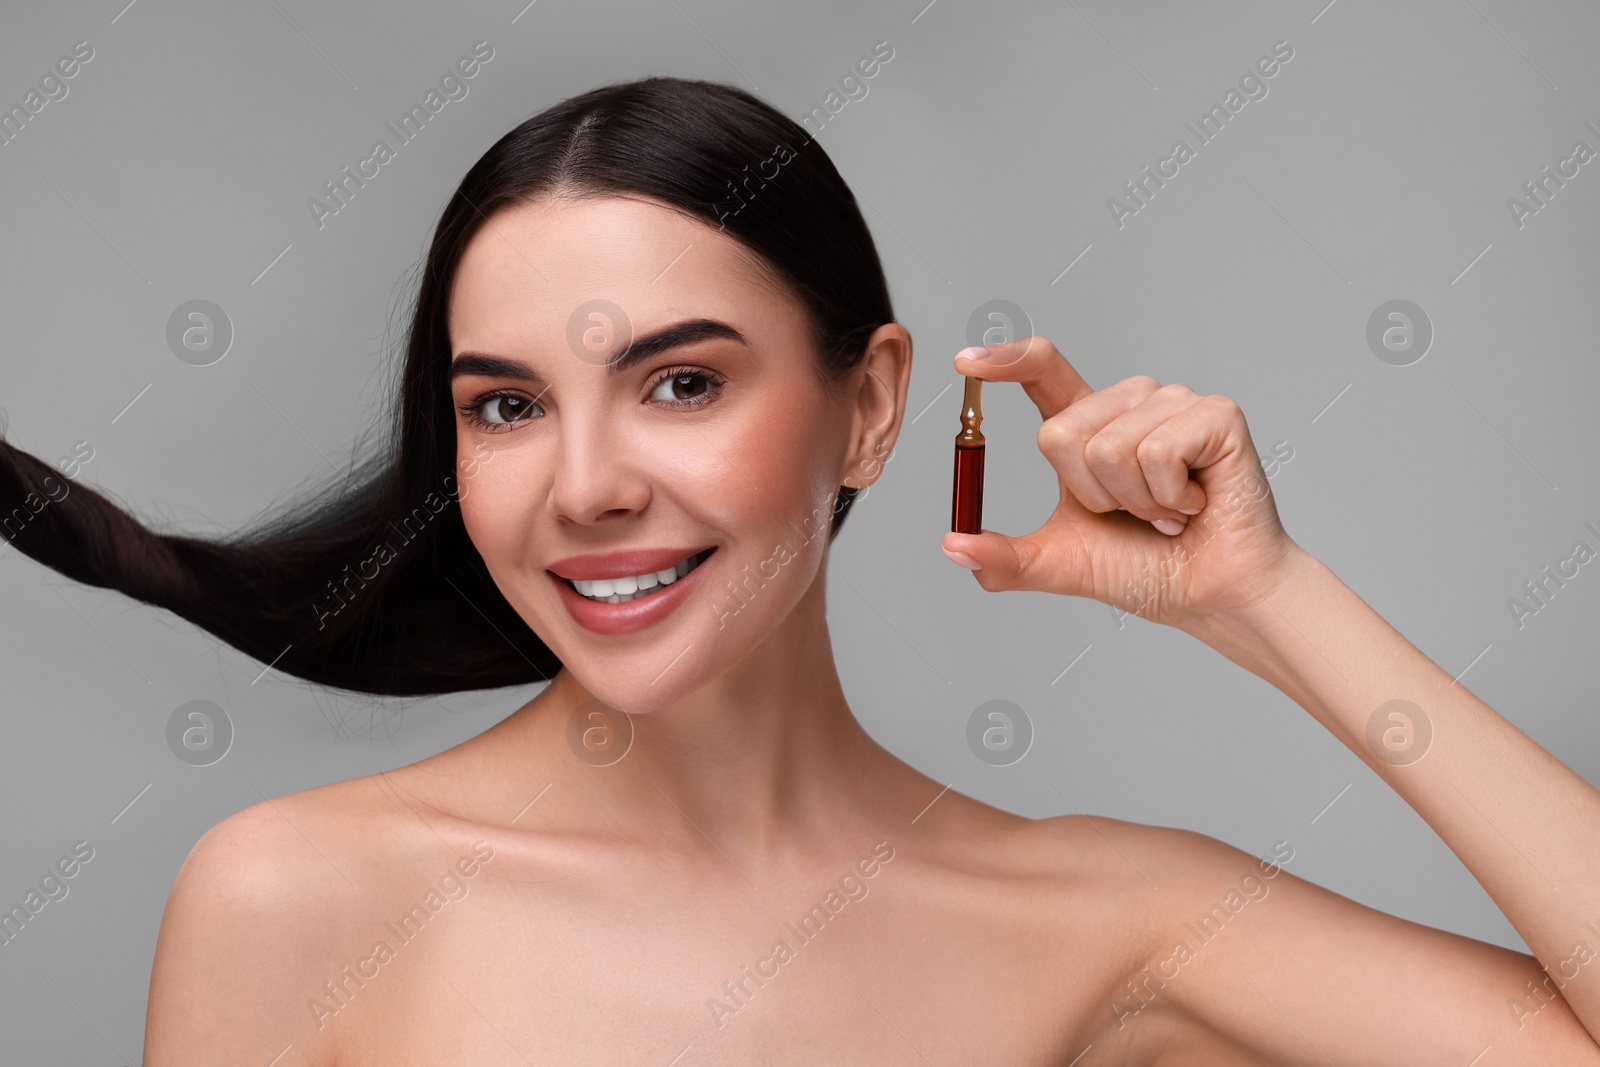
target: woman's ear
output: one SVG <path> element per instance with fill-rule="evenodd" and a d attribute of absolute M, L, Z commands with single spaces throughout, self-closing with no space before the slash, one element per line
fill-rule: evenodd
<path fill-rule="evenodd" d="M 886 323 L 877 328 L 868 339 L 863 359 L 851 376 L 852 429 L 849 448 L 839 480 L 841 485 L 864 490 L 875 482 L 894 447 L 904 415 L 912 365 L 912 340 L 907 330 L 899 323 Z"/>

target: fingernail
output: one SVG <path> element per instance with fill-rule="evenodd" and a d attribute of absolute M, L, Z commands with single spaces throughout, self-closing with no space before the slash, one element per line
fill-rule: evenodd
<path fill-rule="evenodd" d="M 1182 532 L 1185 524 L 1173 519 L 1167 518 L 1153 520 L 1152 524 L 1162 533 L 1174 536 Z"/>
<path fill-rule="evenodd" d="M 956 356 L 981 361 L 985 361 L 991 358 L 991 353 L 990 349 L 984 346 L 972 346 L 959 351 Z"/>
<path fill-rule="evenodd" d="M 946 555 L 954 562 L 970 570 L 976 571 L 981 569 L 981 564 L 971 557 L 964 553 L 943 549 Z"/>
<path fill-rule="evenodd" d="M 1176 509 L 1184 514 L 1192 516 L 1198 514 L 1203 509 L 1198 507 L 1191 509 Z"/>

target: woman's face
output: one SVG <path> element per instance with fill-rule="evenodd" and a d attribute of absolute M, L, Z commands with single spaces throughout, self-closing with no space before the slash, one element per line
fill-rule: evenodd
<path fill-rule="evenodd" d="M 838 486 L 870 484 L 893 440 L 861 387 L 866 364 L 836 393 L 819 384 L 802 305 L 759 273 L 745 248 L 715 228 L 653 203 L 609 198 L 523 204 L 492 216 L 468 242 L 448 305 L 459 490 L 465 527 L 503 595 L 594 697 L 630 713 L 651 711 L 735 668 L 780 630 L 820 572 Z M 657 347 L 648 339 L 682 323 L 681 343 Z M 632 342 L 631 362 L 617 369 L 606 364 Z M 601 603 L 582 592 L 620 597 L 628 603 Z M 886 421 L 897 431 L 898 409 Z"/>

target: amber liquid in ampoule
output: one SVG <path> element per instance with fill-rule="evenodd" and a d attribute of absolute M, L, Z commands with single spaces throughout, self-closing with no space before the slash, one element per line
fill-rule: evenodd
<path fill-rule="evenodd" d="M 967 376 L 961 417 L 962 428 L 955 441 L 954 475 L 951 530 L 960 533 L 980 533 L 981 528 L 984 459 L 986 441 L 979 428 L 982 419 L 981 402 L 981 379 Z"/>

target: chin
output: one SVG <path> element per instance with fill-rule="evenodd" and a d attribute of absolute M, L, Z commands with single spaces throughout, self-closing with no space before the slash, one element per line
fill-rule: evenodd
<path fill-rule="evenodd" d="M 652 664 L 634 679 L 620 673 L 614 664 L 596 663 L 593 672 L 601 677 L 593 679 L 586 676 L 591 672 L 574 670 L 574 677 L 589 697 L 574 714 L 603 713 L 607 708 L 626 713 L 630 718 L 653 714 L 682 698 L 694 683 L 685 669 L 689 665 L 681 659 L 660 680 L 652 683 L 651 679 L 661 673 L 661 665 Z"/>

